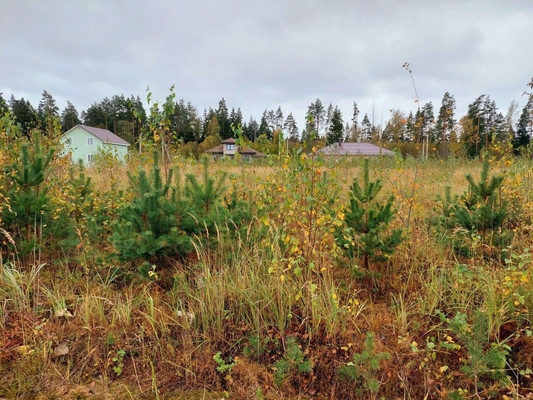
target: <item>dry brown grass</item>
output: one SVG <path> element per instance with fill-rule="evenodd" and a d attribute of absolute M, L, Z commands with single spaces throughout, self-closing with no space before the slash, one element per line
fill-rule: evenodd
<path fill-rule="evenodd" d="M 362 352 L 365 332 L 376 332 L 376 351 L 390 353 L 391 357 L 376 374 L 384 383 L 380 394 L 387 398 L 442 398 L 445 392 L 461 387 L 473 388 L 459 370 L 467 356 L 463 351 L 442 351 L 435 360 L 429 362 L 426 341 L 433 337 L 437 343 L 451 333 L 435 316 L 436 309 L 467 312 L 481 307 L 491 313 L 491 339 L 508 332 L 521 335 L 509 341 L 523 362 L 531 360 L 532 339 L 525 335 L 525 321 L 532 321 L 531 311 L 508 312 L 498 318 L 495 311 L 499 299 L 490 297 L 501 292 L 507 271 L 484 265 L 482 260 L 472 260 L 468 265 L 474 276 L 461 275 L 457 268 L 458 261 L 428 228 L 427 218 L 436 205 L 435 198 L 451 185 L 454 194 L 461 194 L 467 189 L 466 174 L 478 175 L 480 162 L 459 160 L 418 162 L 409 160 L 371 160 L 371 179 L 380 178 L 384 184 L 383 197 L 394 193 L 398 215 L 394 226 L 406 229 L 407 238 L 388 262 L 380 266 L 381 278 L 357 279 L 341 264 L 355 261 L 342 259 L 331 270 L 331 283 L 324 278 L 316 295 L 308 297 L 308 303 L 294 300 L 300 288 L 267 273 L 277 238 L 254 245 L 220 238 L 217 249 L 199 247 L 196 257 L 171 262 L 165 271 L 156 269 L 159 280 L 143 280 L 136 274 L 136 265 L 117 265 L 102 257 L 93 257 L 88 265 L 50 263 L 37 274 L 29 291 L 26 266 L 11 265 L 21 277 L 10 281 L 5 274 L 0 282 L 0 294 L 18 293 L 21 299 L 7 298 L 0 306 L 0 367 L 5 372 L 0 379 L 0 395 L 31 398 L 44 389 L 49 397 L 131 398 L 154 395 L 156 388 L 162 397 L 182 396 L 175 392 L 204 388 L 216 394 L 231 392 L 234 398 L 286 398 L 291 395 L 300 398 L 348 398 L 360 389 L 360 383 L 340 380 L 336 369 L 351 361 L 352 354 Z M 228 183 L 255 192 L 266 179 L 278 180 L 281 164 L 239 164 L 232 162 L 210 163 L 211 173 L 227 172 Z M 284 356 L 286 337 L 296 337 L 303 351 L 315 364 L 312 374 L 296 374 L 281 387 L 273 385 L 273 364 Z M 127 190 L 127 172 L 137 168 L 143 163 L 131 162 L 121 168 L 88 171 L 99 191 L 110 190 L 112 182 Z M 353 179 L 360 179 L 362 160 L 344 164 L 326 163 L 325 171 L 339 178 L 345 191 Z M 182 179 L 188 174 L 201 175 L 202 165 L 177 159 L 175 163 Z M 212 356 L 219 350 L 227 361 L 232 357 L 238 364 L 228 372 L 218 373 Z M 530 226 L 517 228 L 517 253 L 533 243 Z M 259 336 L 265 349 L 259 354 L 244 356 L 244 350 L 253 336 Z M 533 291 L 527 275 L 522 283 L 518 280 L 515 290 Z M 70 353 L 53 357 L 54 348 L 65 342 Z M 119 267 L 130 272 L 110 279 L 111 267 Z M 126 352 L 123 360 L 115 360 L 120 349 Z M 8 232 L 0 228 L 7 241 L 14 242 Z M 531 385 L 531 380 L 524 378 L 521 385 Z M 56 312 L 65 308 L 70 316 Z M 208 397 L 205 392 L 191 395 Z M 413 351 L 413 342 L 417 343 L 418 351 Z M 116 370 L 122 361 L 121 374 Z"/>

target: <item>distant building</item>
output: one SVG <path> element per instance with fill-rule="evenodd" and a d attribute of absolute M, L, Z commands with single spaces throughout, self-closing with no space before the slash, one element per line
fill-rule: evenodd
<path fill-rule="evenodd" d="M 102 150 L 107 151 L 111 150 L 117 154 L 120 159 L 124 159 L 128 151 L 129 143 L 110 131 L 109 130 L 81 125 L 77 125 L 64 133 L 61 139 L 65 146 L 67 151 L 71 151 L 73 162 L 83 161 L 84 165 L 89 165 L 93 162 L 94 156 L 97 152 Z"/>
<path fill-rule="evenodd" d="M 224 139 L 220 145 L 212 148 L 206 151 L 207 153 L 212 154 L 213 158 L 226 157 L 234 158 L 236 154 L 240 154 L 243 159 L 250 159 L 258 157 L 265 157 L 266 155 L 249 147 L 237 146 L 235 138 Z"/>
<path fill-rule="evenodd" d="M 378 156 L 382 155 L 389 156 L 393 156 L 396 154 L 392 151 L 384 148 L 371 143 L 355 142 L 340 142 L 328 146 L 318 150 L 317 153 L 328 156 Z"/>

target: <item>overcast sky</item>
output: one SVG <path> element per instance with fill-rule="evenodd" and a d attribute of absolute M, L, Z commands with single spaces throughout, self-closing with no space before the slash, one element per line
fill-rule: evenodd
<path fill-rule="evenodd" d="M 345 121 L 350 121 L 353 101 L 357 102 L 361 113 L 359 119 L 366 113 L 378 123 L 389 118 L 389 109 L 398 109 L 407 114 L 418 109 L 411 76 L 401 65 L 409 61 L 421 105 L 431 100 L 437 112 L 444 92 L 449 91 L 457 101 L 456 118 L 465 114 L 467 105 L 483 94 L 490 95 L 505 116 L 512 99 L 524 106 L 527 99 L 522 95 L 533 75 L 533 0 L 440 0 L 387 0 L 17 0 L 0 0 L 0 90 L 7 100 L 12 93 L 17 99 L 23 97 L 37 107 L 44 89 L 52 94 L 61 110 L 71 101 L 80 113 L 93 103 L 114 95 L 139 95 L 145 104 L 147 86 L 152 90 L 154 99 L 163 101 L 174 83 L 176 96 L 192 103 L 202 115 L 203 108 L 216 107 L 223 96 L 229 109 L 240 107 L 247 122 L 252 115 L 258 121 L 263 111 L 281 106 L 285 116 L 292 111 L 302 129 L 307 106 L 317 98 L 341 108 Z"/>

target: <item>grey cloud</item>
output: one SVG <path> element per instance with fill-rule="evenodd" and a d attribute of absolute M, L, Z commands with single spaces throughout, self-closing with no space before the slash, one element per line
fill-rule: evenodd
<path fill-rule="evenodd" d="M 119 1 L 81 1 L 51 0 L 46 2 L 20 1 L 3 3 L 0 18 L 0 54 L 5 62 L 0 69 L 0 92 L 29 95 L 31 103 L 37 104 L 44 88 L 58 99 L 69 99 L 81 110 L 106 96 L 137 94 L 144 98 L 146 87 L 150 86 L 156 98 L 164 99 L 171 84 L 176 84 L 176 94 L 199 108 L 216 107 L 221 97 L 225 97 L 230 107 L 242 107 L 246 119 L 252 114 L 259 119 L 264 109 L 282 105 L 284 113 L 295 112 L 301 126 L 307 105 L 317 97 L 342 107 L 345 120 L 349 119 L 354 99 L 360 104 L 361 111 L 386 116 L 389 109 L 416 110 L 411 79 L 401 65 L 410 60 L 421 102 L 432 101 L 436 108 L 446 90 L 457 96 L 459 113 L 480 94 L 489 94 L 503 110 L 513 98 L 521 102 L 519 95 L 532 75 L 533 55 L 523 48 L 531 33 L 532 5 L 522 1 L 462 1 L 430 2 L 417 0 L 408 2 L 386 1 L 283 1 L 207 0 L 192 2 L 166 0 L 155 2 L 145 0 Z"/>

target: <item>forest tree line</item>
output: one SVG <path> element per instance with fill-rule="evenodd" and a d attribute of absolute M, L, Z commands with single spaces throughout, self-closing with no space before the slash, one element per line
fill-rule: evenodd
<path fill-rule="evenodd" d="M 436 107 L 430 102 L 419 106 L 418 110 L 407 114 L 398 109 L 390 110 L 390 118 L 384 123 L 376 124 L 367 112 L 362 115 L 355 100 L 349 118 L 344 117 L 338 106 L 326 105 L 318 98 L 309 105 L 304 126 L 299 127 L 292 113 L 287 114 L 280 108 L 269 110 L 265 109 L 259 120 L 252 117 L 245 121 L 240 107 L 230 109 L 223 97 L 216 108 L 204 109 L 201 114 L 196 107 L 183 99 L 176 100 L 173 92 L 165 104 L 169 120 L 169 143 L 190 155 L 196 155 L 223 140 L 235 136 L 235 128 L 239 127 L 244 140 L 254 142 L 257 149 L 269 153 L 276 152 L 282 139 L 293 147 L 312 141 L 328 144 L 345 141 L 355 142 L 362 141 L 378 143 L 416 156 L 420 154 L 420 145 L 430 147 L 439 155 L 460 154 L 474 158 L 495 144 L 510 143 L 516 149 L 527 146 L 533 137 L 533 97 L 529 94 L 527 103 L 521 110 L 514 100 L 503 114 L 489 95 L 481 95 L 468 105 L 466 116 L 457 116 L 455 97 L 448 92 L 444 93 L 440 106 Z M 0 114 L 9 113 L 14 117 L 25 135 L 38 128 L 45 132 L 52 132 L 55 124 L 60 124 L 62 133 L 79 124 L 107 129 L 131 143 L 138 143 L 153 114 L 159 114 L 159 103 L 153 103 L 147 111 L 139 96 L 115 95 L 93 103 L 80 113 L 69 100 L 63 110 L 59 109 L 53 96 L 45 90 L 36 108 L 25 98 L 16 99 L 12 94 L 7 101 L 0 92 Z M 533 81 L 527 85 L 533 87 Z M 151 99 L 148 95 L 148 107 Z"/>

